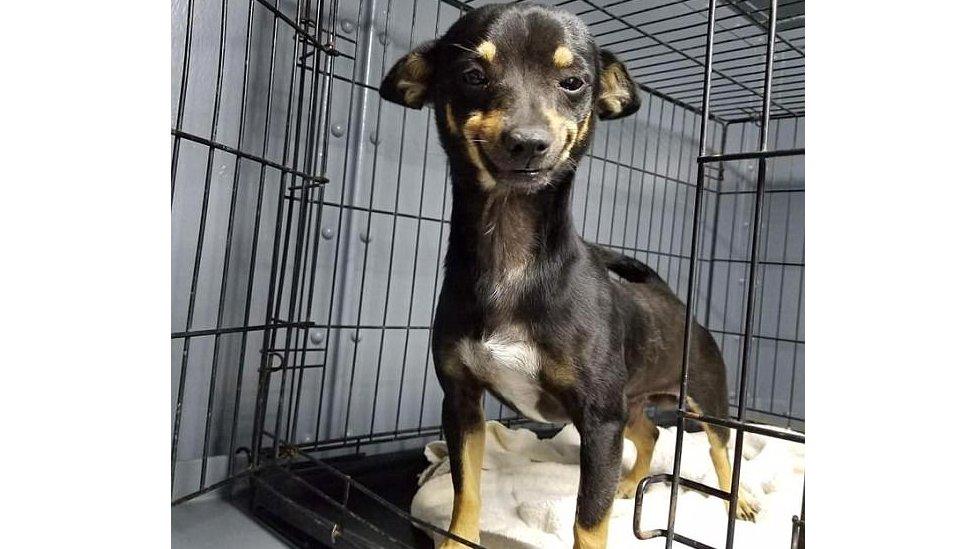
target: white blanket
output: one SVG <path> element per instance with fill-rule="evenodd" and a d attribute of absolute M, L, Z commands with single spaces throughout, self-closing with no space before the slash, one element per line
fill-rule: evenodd
<path fill-rule="evenodd" d="M 481 484 L 482 506 L 480 518 L 481 544 L 492 549 L 568 548 L 572 546 L 572 529 L 579 476 L 579 434 L 572 425 L 567 425 L 553 439 L 541 440 L 527 429 L 511 430 L 496 422 L 488 422 Z M 762 508 L 756 522 L 735 521 L 735 546 L 746 549 L 781 548 L 789 546 L 793 516 L 800 513 L 804 470 L 804 445 L 752 434 L 745 434 L 741 485 Z M 420 477 L 420 487 L 412 503 L 411 514 L 446 529 L 450 522 L 453 494 L 446 444 L 440 440 L 427 445 L 424 452 L 431 464 Z M 716 547 L 724 547 L 727 517 L 723 501 L 684 488 L 679 496 L 675 532 Z M 716 476 L 709 455 L 705 433 L 685 433 L 681 476 L 717 487 Z M 611 512 L 608 547 L 642 549 L 663 546 L 663 538 L 649 541 L 638 540 L 632 533 L 633 499 L 616 499 Z M 659 483 L 651 486 L 645 497 L 641 525 L 644 530 L 666 527 L 671 484 Z M 675 428 L 662 429 L 653 455 L 651 474 L 672 472 Z M 633 445 L 625 439 L 622 468 L 631 468 L 635 454 Z"/>

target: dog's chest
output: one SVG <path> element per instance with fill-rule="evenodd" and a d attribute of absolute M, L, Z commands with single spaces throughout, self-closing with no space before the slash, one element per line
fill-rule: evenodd
<path fill-rule="evenodd" d="M 523 415 L 536 421 L 555 421 L 551 413 L 545 413 L 539 408 L 540 401 L 546 397 L 541 384 L 541 359 L 538 347 L 526 337 L 523 331 L 516 328 L 507 328 L 498 330 L 480 339 L 466 338 L 460 341 L 458 347 L 460 356 L 465 367 L 480 381 L 490 387 L 492 391 L 518 410 Z"/>

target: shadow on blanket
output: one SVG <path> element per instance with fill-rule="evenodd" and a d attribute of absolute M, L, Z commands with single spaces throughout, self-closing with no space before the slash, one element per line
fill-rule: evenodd
<path fill-rule="evenodd" d="M 482 478 L 481 544 L 489 548 L 507 549 L 564 548 L 572 546 L 572 531 L 579 474 L 579 434 L 572 425 L 567 425 L 554 438 L 541 440 L 528 429 L 511 430 L 496 422 L 488 422 Z M 803 489 L 804 445 L 746 433 L 741 478 L 742 487 L 754 495 L 762 509 L 755 523 L 740 521 L 736 523 L 736 545 L 751 548 L 787 548 L 791 536 L 792 516 L 799 513 Z M 426 445 L 425 454 L 431 465 L 420 475 L 420 487 L 410 506 L 413 515 L 446 529 L 450 522 L 453 495 L 446 444 L 441 440 Z M 675 531 L 713 546 L 724 546 L 727 515 L 722 500 L 685 489 L 679 496 Z M 714 486 L 718 484 L 709 456 L 706 434 L 686 432 L 681 476 Z M 633 499 L 617 499 L 612 508 L 608 547 L 644 549 L 657 546 L 655 541 L 640 541 L 632 534 Z M 666 528 L 670 485 L 654 484 L 646 495 L 642 523 L 643 529 Z M 652 461 L 651 474 L 672 472 L 675 428 L 662 429 Z M 625 440 L 622 467 L 631 468 L 635 454 L 634 445 Z"/>

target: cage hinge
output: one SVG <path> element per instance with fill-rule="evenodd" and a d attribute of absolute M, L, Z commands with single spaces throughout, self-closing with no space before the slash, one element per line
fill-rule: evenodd
<path fill-rule="evenodd" d="M 792 518 L 792 532 L 791 549 L 804 549 L 804 534 L 805 520 L 798 517 L 795 514 Z"/>

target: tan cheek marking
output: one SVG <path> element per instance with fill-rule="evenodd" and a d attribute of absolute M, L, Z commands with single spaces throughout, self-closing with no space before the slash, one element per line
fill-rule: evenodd
<path fill-rule="evenodd" d="M 475 50 L 489 63 L 493 61 L 495 57 L 497 52 L 497 48 L 492 42 L 488 41 L 483 41 Z"/>
<path fill-rule="evenodd" d="M 561 160 L 565 160 L 576 145 L 582 141 L 588 133 L 591 113 L 587 113 L 582 122 L 577 127 L 573 134 L 572 141 L 567 147 Z"/>
<path fill-rule="evenodd" d="M 495 187 L 495 182 L 485 166 L 481 158 L 480 153 L 473 140 L 478 139 L 482 128 L 484 116 L 481 112 L 475 111 L 465 122 L 463 128 L 463 135 L 465 139 L 466 150 L 470 160 L 474 164 L 478 171 L 478 179 L 482 186 L 486 190 L 490 190 Z"/>
<path fill-rule="evenodd" d="M 543 113 L 547 120 L 552 135 L 562 139 L 561 145 L 563 149 L 560 157 L 560 161 L 565 160 L 568 156 L 572 141 L 575 133 L 573 129 L 573 125 L 569 123 L 568 119 L 562 116 L 556 111 L 550 108 L 545 108 Z"/>
<path fill-rule="evenodd" d="M 554 51 L 553 58 L 553 63 L 558 68 L 564 68 L 570 66 L 573 60 L 573 53 L 565 46 L 560 46 Z"/>
<path fill-rule="evenodd" d="M 492 143 L 497 142 L 500 136 L 503 124 L 504 112 L 500 110 L 492 110 L 487 113 L 482 120 L 481 137 Z"/>
<path fill-rule="evenodd" d="M 451 134 L 455 135 L 459 135 L 459 130 L 456 122 L 451 104 L 447 103 L 445 106 L 445 117 L 448 128 Z"/>
<path fill-rule="evenodd" d="M 590 123 L 591 113 L 587 113 L 587 114 L 582 122 L 579 126 L 578 134 L 576 140 L 578 141 L 582 140 L 586 136 L 588 132 L 590 127 Z"/>

